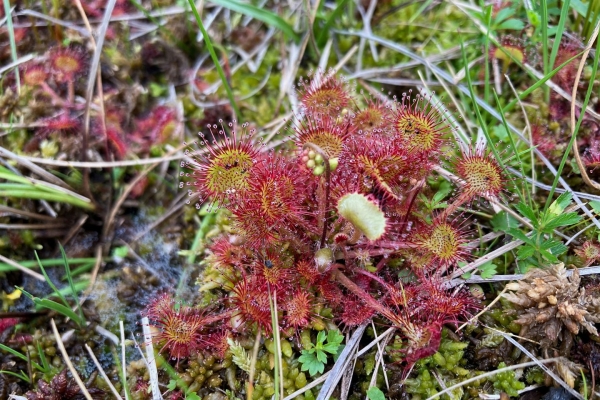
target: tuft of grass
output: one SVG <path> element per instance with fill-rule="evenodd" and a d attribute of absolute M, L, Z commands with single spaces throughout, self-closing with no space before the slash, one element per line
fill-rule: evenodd
<path fill-rule="evenodd" d="M 89 285 L 89 281 L 79 282 L 79 286 L 74 284 L 66 255 L 62 246 L 59 244 L 62 256 L 63 264 L 65 268 L 66 276 L 69 283 L 69 287 L 65 289 L 59 290 L 49 277 L 46 272 L 36 252 L 35 253 L 36 258 L 47 283 L 52 289 L 55 295 L 61 300 L 62 304 L 47 298 L 41 298 L 34 296 L 30 293 L 19 287 L 22 292 L 35 303 L 36 307 L 52 310 L 66 317 L 71 319 L 80 327 L 85 327 L 86 321 L 77 294 L 78 291 L 83 289 Z M 77 312 L 74 312 L 65 297 L 68 292 L 75 300 Z"/>
<path fill-rule="evenodd" d="M 236 116 L 240 116 L 241 114 L 234 97 L 231 87 L 222 67 L 221 67 L 219 59 L 216 53 L 212 42 L 208 33 L 205 28 L 200 15 L 193 0 L 187 0 L 191 8 L 206 45 L 219 76 L 226 91 L 228 98 Z"/>
<path fill-rule="evenodd" d="M 549 63 L 548 47 L 549 43 L 548 28 L 548 7 L 547 0 L 540 0 L 540 8 L 541 24 L 542 46 L 542 50 L 543 72 L 545 76 L 549 71 L 550 66 Z M 545 102 L 549 105 L 550 97 L 550 89 L 548 86 L 544 86 L 544 94 Z"/>
<path fill-rule="evenodd" d="M 547 198 L 544 208 L 544 212 L 547 211 L 550 205 L 560 177 L 567 160 L 570 156 L 570 153 L 573 146 L 582 123 L 585 116 L 585 111 L 582 111 L 573 130 L 573 133 L 569 142 L 565 150 L 552 185 Z M 597 76 L 598 66 L 600 59 L 600 41 L 597 41 L 591 76 Z M 593 83 L 588 86 L 585 98 L 582 104 L 582 110 L 586 109 L 592 94 L 594 87 Z"/>
<path fill-rule="evenodd" d="M 38 180 L 17 175 L 5 167 L 0 166 L 0 178 L 9 182 L 4 183 L 0 183 L 0 197 L 8 197 L 23 198 L 33 200 L 43 200 L 59 202 L 70 204 L 88 210 L 94 210 L 96 206 L 87 198 L 69 190 L 50 183 Z"/>
<path fill-rule="evenodd" d="M 210 0 L 211 3 L 227 8 L 231 10 L 248 16 L 263 22 L 280 30 L 290 39 L 297 43 L 301 40 L 299 37 L 290 25 L 282 18 L 276 14 L 266 9 L 257 7 L 249 3 L 245 3 L 235 0 Z"/>
<path fill-rule="evenodd" d="M 12 20 L 11 6 L 9 0 L 3 0 L 4 9 L 6 18 L 6 22 L 9 39 L 11 56 L 13 62 L 17 62 L 17 53 L 15 37 L 14 32 L 14 28 Z M 15 80 L 17 89 L 17 93 L 20 93 L 20 76 L 18 66 L 15 66 Z"/>

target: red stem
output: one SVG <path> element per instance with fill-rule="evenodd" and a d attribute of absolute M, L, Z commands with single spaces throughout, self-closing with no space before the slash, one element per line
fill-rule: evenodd
<path fill-rule="evenodd" d="M 334 268 L 332 272 L 334 278 L 341 284 L 372 308 L 383 315 L 389 315 L 389 310 L 381 304 L 368 293 L 353 282 L 336 267 L 344 267 L 340 264 L 333 264 Z"/>

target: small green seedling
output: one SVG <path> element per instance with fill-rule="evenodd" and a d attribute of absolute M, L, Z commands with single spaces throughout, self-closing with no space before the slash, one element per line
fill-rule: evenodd
<path fill-rule="evenodd" d="M 298 360 L 302 364 L 301 371 L 308 371 L 311 377 L 319 373 L 323 373 L 325 365 L 327 362 L 327 352 L 333 355 L 337 355 L 341 349 L 341 344 L 344 338 L 344 336 L 337 330 L 330 330 L 327 334 L 323 331 L 319 332 L 317 336 L 317 342 L 308 349 L 302 350 L 301 355 Z"/>

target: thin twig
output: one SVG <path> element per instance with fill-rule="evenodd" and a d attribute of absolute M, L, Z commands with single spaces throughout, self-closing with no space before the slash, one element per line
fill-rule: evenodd
<path fill-rule="evenodd" d="M 45 280 L 44 276 L 30 269 L 23 266 L 15 261 L 8 258 L 0 254 L 0 261 L 1 261 L 12 266 L 16 268 L 24 273 L 29 275 L 40 281 L 44 282 Z"/>
<path fill-rule="evenodd" d="M 117 400 L 122 400 L 122 398 L 108 377 L 100 364 L 97 359 L 91 348 L 89 347 L 87 343 L 84 345 L 96 367 L 106 383 Z"/>
<path fill-rule="evenodd" d="M 533 361 L 514 365 L 492 371 L 467 379 L 445 389 L 433 395 L 425 400 L 432 400 L 441 396 L 442 395 L 452 391 L 453 390 L 466 385 L 473 382 L 507 371 L 509 371 L 547 363 L 557 362 L 561 360 L 563 357 L 558 357 L 549 359 Z"/>
<path fill-rule="evenodd" d="M 142 317 L 142 323 L 146 353 L 147 365 L 150 378 L 152 395 L 153 400 L 162 400 L 162 397 L 159 386 L 158 375 L 152 340 L 153 340 L 152 335 L 150 330 L 149 321 L 148 317 Z"/>
<path fill-rule="evenodd" d="M 87 153 L 89 140 L 89 136 L 91 112 L 91 106 L 94 90 L 94 86 L 97 82 L 97 76 L 99 69 L 100 59 L 104 42 L 110 19 L 117 0 L 108 0 L 105 7 L 105 11 L 102 22 L 98 30 L 97 39 L 95 42 L 95 48 L 90 67 L 85 98 L 86 102 L 84 117 L 82 148 L 81 161 L 87 162 Z M 83 173 L 83 186 L 86 193 L 90 193 L 89 182 L 89 169 L 84 168 Z"/>
<path fill-rule="evenodd" d="M 589 53 L 598 36 L 600 29 L 600 19 L 596 25 L 591 37 L 590 38 L 583 54 L 576 74 L 571 96 L 574 101 L 576 98 L 579 82 Z M 587 173 L 586 167 L 583 162 L 580 155 L 576 139 L 573 146 L 573 150 L 578 167 L 582 178 L 587 185 L 597 190 L 600 190 L 600 184 L 594 181 L 592 181 Z M 571 114 L 570 116 L 571 132 L 572 137 L 576 135 L 576 119 L 575 115 L 576 111 L 576 102 L 571 100 Z M 593 81 L 588 84 L 593 85 Z"/>
<path fill-rule="evenodd" d="M 461 330 L 486 312 L 496 303 L 501 299 L 503 294 L 508 290 L 508 286 L 506 284 L 504 288 L 496 297 L 496 298 L 485 307 L 477 314 L 473 316 L 467 321 L 460 326 L 456 331 L 457 332 Z"/>
<path fill-rule="evenodd" d="M 85 385 L 78 374 L 71 361 L 67 352 L 56 325 L 53 317 L 50 322 L 55 338 L 57 344 L 65 362 L 77 384 L 80 388 L 83 394 L 87 400 L 93 400 Z"/>
<path fill-rule="evenodd" d="M 346 366 L 352 359 L 367 326 L 367 324 L 363 324 L 358 326 L 347 343 L 331 371 L 318 395 L 317 400 L 322 400 L 329 399 Z"/>
<path fill-rule="evenodd" d="M 136 185 L 153 169 L 162 162 L 158 162 L 154 164 L 149 166 L 138 174 L 125 188 L 111 210 L 111 212 L 106 217 L 103 229 L 102 236 L 107 246 L 111 245 L 108 240 L 108 234 L 111 230 L 116 216 L 120 208 L 131 192 Z M 180 150 L 187 145 L 183 145 L 175 149 L 174 149 L 167 154 L 167 157 L 171 155 L 180 151 Z"/>
<path fill-rule="evenodd" d="M 572 388 L 562 379 L 557 375 L 543 363 L 544 360 L 539 360 L 530 352 L 510 335 L 505 332 L 495 329 L 493 330 L 502 336 L 510 342 L 520 350 L 527 356 L 532 359 L 535 364 L 539 366 L 545 373 L 549 375 L 560 385 L 569 393 L 577 399 L 584 400 L 584 397 Z"/>
<path fill-rule="evenodd" d="M 444 286 L 449 289 L 466 283 L 491 283 L 505 281 L 510 281 L 523 279 L 524 274 L 510 274 L 508 275 L 494 275 L 493 277 L 485 279 L 480 276 L 473 276 L 467 279 L 459 278 L 452 279 L 446 282 L 445 282 Z M 600 266 L 592 266 L 578 269 L 580 276 L 589 275 L 600 274 Z M 566 270 L 566 276 L 572 276 L 573 270 Z"/>
<path fill-rule="evenodd" d="M 126 373 L 126 366 L 127 368 L 126 359 L 126 353 L 125 338 L 124 325 L 122 320 L 119 321 L 120 334 L 121 338 L 120 342 L 121 348 L 121 358 L 123 382 L 124 384 L 127 382 Z M 124 394 L 126 399 L 129 400 L 129 395 L 126 387 L 124 387 Z"/>
<path fill-rule="evenodd" d="M 509 76 L 505 74 L 505 77 L 514 95 L 517 100 L 522 112 L 522 114 L 526 124 L 529 142 L 533 144 L 532 130 L 529 119 L 524 106 Z M 532 168 L 531 169 L 531 180 L 536 183 L 536 171 L 534 167 L 535 161 L 533 149 L 531 149 L 530 154 Z M 531 192 L 534 196 L 536 192 L 536 185 L 533 183 Z M 517 152 L 517 149 L 514 150 Z"/>

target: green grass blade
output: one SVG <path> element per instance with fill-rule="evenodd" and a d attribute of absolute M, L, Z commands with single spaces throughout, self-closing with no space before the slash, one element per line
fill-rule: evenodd
<path fill-rule="evenodd" d="M 91 202 L 86 202 L 76 198 L 68 196 L 62 193 L 54 193 L 33 188 L 32 187 L 22 186 L 22 187 L 13 189 L 5 190 L 0 186 L 0 197 L 6 197 L 23 198 L 33 200 L 44 200 L 70 204 L 77 207 L 93 211 L 94 207 Z"/>
<path fill-rule="evenodd" d="M 80 318 L 78 314 L 73 311 L 70 307 L 66 306 L 52 300 L 37 297 L 32 295 L 26 291 L 22 288 L 18 288 L 35 303 L 36 307 L 52 310 L 66 317 L 71 319 L 75 322 L 80 326 L 85 326 L 85 321 Z"/>
<path fill-rule="evenodd" d="M 92 269 L 94 267 L 95 263 L 86 263 L 76 268 L 71 271 L 71 276 L 77 276 Z M 67 279 L 66 275 L 61 277 L 61 281 Z"/>
<path fill-rule="evenodd" d="M 22 379 L 28 383 L 31 383 L 31 381 L 27 375 L 25 375 L 24 371 L 20 371 L 21 374 L 15 373 L 11 371 L 0 370 L 0 374 L 5 374 L 9 375 Z"/>
<path fill-rule="evenodd" d="M 160 369 L 166 372 L 166 373 L 170 379 L 176 381 L 176 386 L 181 389 L 185 393 L 187 393 L 189 388 L 184 379 L 182 379 L 180 375 L 155 348 L 155 360 L 158 367 L 160 364 Z"/>
<path fill-rule="evenodd" d="M 493 92 L 499 111 L 502 121 L 508 135 L 510 144 L 513 150 L 513 154 L 517 157 L 517 160 L 522 176 L 526 176 L 523 169 L 523 164 L 517 150 L 516 144 L 513 137 L 510 129 L 504 115 L 504 112 L 501 106 L 500 100 L 495 90 Z M 517 190 L 520 200 L 525 203 L 526 201 L 523 195 L 520 190 Z M 523 180 L 523 184 L 525 185 L 525 193 L 529 194 L 529 188 L 526 180 Z M 527 204 L 531 205 L 531 199 L 528 194 L 527 199 Z M 509 175 L 511 180 L 513 180 L 513 176 Z M 512 182 L 516 185 L 514 186 L 517 187 L 516 182 Z"/>
<path fill-rule="evenodd" d="M 36 345 L 41 363 L 42 368 L 45 370 L 41 372 L 47 373 L 50 372 L 50 367 L 46 357 L 43 349 L 39 341 L 38 342 L 37 340 Z"/>
<path fill-rule="evenodd" d="M 94 265 L 95 261 L 95 258 L 75 258 L 69 260 L 71 265 L 78 265 L 83 264 L 78 268 L 81 268 L 86 265 Z M 45 267 L 51 267 L 63 265 L 63 261 L 61 257 L 61 259 L 48 259 L 40 260 L 41 264 Z M 27 268 L 34 268 L 39 266 L 38 262 L 34 260 L 33 261 L 18 261 L 21 265 Z M 0 263 L 0 272 L 6 272 L 13 271 L 18 270 L 9 264 L 4 263 Z M 72 271 L 72 275 L 75 275 L 77 270 Z"/>
<path fill-rule="evenodd" d="M 564 30 L 566 21 L 568 20 L 568 14 L 570 7 L 570 0 L 564 0 L 561 11 L 560 18 L 555 36 L 554 41 L 550 55 L 549 64 L 549 68 L 552 68 L 554 65 Z M 544 75 L 548 72 L 544 71 Z"/>
<path fill-rule="evenodd" d="M 76 303 L 79 316 L 82 321 L 85 321 L 85 319 L 82 308 L 77 295 L 78 290 L 75 288 L 72 277 L 70 268 L 68 263 L 67 256 L 62 245 L 59 242 L 59 246 L 64 263 L 65 271 L 71 292 L 74 299 Z"/>
<path fill-rule="evenodd" d="M 5 351 L 11 354 L 24 361 L 28 362 L 29 360 L 27 356 L 1 343 L 0 344 L 0 349 Z"/>
<path fill-rule="evenodd" d="M 339 19 L 339 18 L 342 13 L 346 8 L 346 4 L 347 4 L 349 0 L 341 0 L 337 7 L 333 11 L 329 16 L 317 37 L 317 44 L 322 47 L 326 43 L 329 32 L 334 22 Z"/>
<path fill-rule="evenodd" d="M 37 369 L 43 372 L 43 368 L 37 363 L 30 360 L 27 356 L 23 354 L 18 351 L 11 348 L 5 345 L 0 343 L 0 350 L 3 350 L 10 353 L 20 359 L 26 362 L 30 362 L 31 361 L 31 364 Z"/>
<path fill-rule="evenodd" d="M 90 282 L 87 278 L 83 280 L 74 282 L 74 286 L 72 289 L 70 286 L 66 286 L 58 291 L 65 297 L 73 294 L 73 289 L 75 290 L 75 294 L 76 293 L 84 290 L 89 286 Z"/>
<path fill-rule="evenodd" d="M 241 114 L 238 108 L 232 91 L 228 81 L 222 68 L 209 35 L 204 26 L 201 18 L 193 0 L 187 0 L 192 10 L 196 20 L 198 26 L 201 32 L 212 60 L 226 91 L 228 98 L 236 116 L 239 118 Z"/>
<path fill-rule="evenodd" d="M 546 212 L 552 201 L 553 196 L 563 169 L 570 154 L 571 149 L 575 141 L 582 122 L 585 115 L 585 111 L 581 111 L 575 127 L 574 132 L 565 150 L 552 185 L 548 195 L 546 203 L 544 207 L 544 212 Z M 596 47 L 591 76 L 597 76 L 598 66 L 600 59 L 600 40 L 598 40 Z M 584 101 L 582 104 L 582 110 L 586 109 L 594 88 L 594 84 L 589 84 Z"/>
<path fill-rule="evenodd" d="M 579 57 L 583 54 L 583 51 L 567 60 L 547 74 L 539 80 L 533 85 L 521 93 L 518 98 L 513 100 L 504 107 L 505 112 L 510 111 L 517 104 L 519 100 L 523 100 L 523 99 L 550 79 L 563 68 L 571 62 Z"/>
<path fill-rule="evenodd" d="M 11 7 L 9 0 L 3 0 L 4 8 L 4 14 L 7 18 L 6 17 L 6 22 L 9 39 L 11 56 L 13 62 L 16 62 L 18 58 L 12 18 Z M 15 81 L 17 89 L 17 93 L 20 93 L 20 76 L 18 66 L 15 69 Z"/>
<path fill-rule="evenodd" d="M 543 73 L 545 76 L 549 71 L 548 40 L 548 9 L 547 0 L 540 0 L 541 29 L 542 37 L 542 43 Z M 549 103 L 550 99 L 550 89 L 547 85 L 544 88 L 544 97 L 547 104 Z"/>
<path fill-rule="evenodd" d="M 489 103 L 490 95 L 490 82 L 489 59 L 489 54 L 490 32 L 489 28 L 485 36 L 484 51 L 484 101 Z M 486 8 L 486 13 L 485 17 L 487 26 L 491 26 L 492 22 L 492 7 L 491 5 Z"/>
<path fill-rule="evenodd" d="M 46 272 L 44 268 L 39 261 L 39 258 L 37 252 L 34 252 L 35 256 L 38 261 L 38 265 L 40 268 L 47 282 L 54 292 L 61 300 L 65 306 L 69 307 L 69 304 L 66 299 L 50 279 Z"/>
<path fill-rule="evenodd" d="M 505 167 L 503 161 L 498 152 L 492 141 L 486 124 L 481 114 L 478 104 L 476 100 L 476 95 L 472 83 L 468 66 L 468 62 L 464 48 L 464 44 L 461 38 L 461 49 L 467 83 L 474 109 L 481 128 L 483 132 L 489 146 L 497 161 L 504 170 Z"/>
<path fill-rule="evenodd" d="M 246 15 L 263 22 L 280 30 L 290 39 L 297 43 L 300 41 L 299 37 L 290 25 L 282 18 L 276 14 L 266 9 L 259 8 L 251 4 L 242 2 L 235 0 L 210 0 L 211 3 L 224 7 L 236 12 Z"/>
<path fill-rule="evenodd" d="M 427 0 L 423 2 L 423 3 L 415 13 L 415 14 L 412 15 L 408 22 L 410 24 L 411 24 L 419 17 L 420 17 L 423 12 L 430 6 L 433 1 L 434 0 Z"/>

